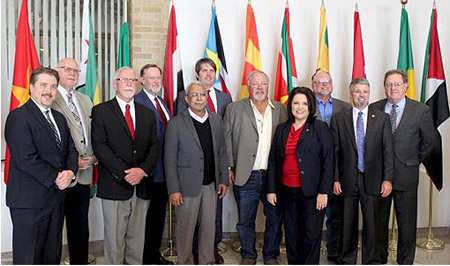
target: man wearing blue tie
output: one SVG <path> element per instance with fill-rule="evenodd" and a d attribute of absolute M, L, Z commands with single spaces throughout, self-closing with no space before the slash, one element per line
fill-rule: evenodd
<path fill-rule="evenodd" d="M 156 64 L 146 64 L 141 68 L 140 75 L 140 80 L 143 87 L 141 92 L 135 96 L 136 102 L 141 104 L 153 111 L 156 117 L 158 143 L 158 156 L 156 164 L 151 176 L 151 196 L 150 205 L 147 213 L 146 222 L 145 237 L 143 257 L 143 264 L 150 264 L 165 265 L 173 263 L 164 259 L 159 251 L 165 223 L 166 209 L 168 199 L 167 188 L 164 175 L 163 158 L 165 128 L 171 117 L 170 113 L 165 101 L 159 95 L 161 88 L 161 79 L 162 71 Z"/>

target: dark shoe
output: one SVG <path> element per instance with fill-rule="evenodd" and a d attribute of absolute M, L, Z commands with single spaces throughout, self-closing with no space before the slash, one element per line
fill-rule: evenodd
<path fill-rule="evenodd" d="M 174 265 L 174 262 L 167 260 L 162 256 L 158 256 L 160 257 L 148 264 L 153 265 Z"/>
<path fill-rule="evenodd" d="M 214 255 L 215 261 L 214 259 L 214 264 L 224 264 L 224 260 L 222 256 L 220 255 L 218 251 L 214 251 Z"/>
<path fill-rule="evenodd" d="M 338 262 L 338 256 L 329 256 L 331 255 L 327 256 L 328 261 L 335 262 L 335 263 Z"/>
<path fill-rule="evenodd" d="M 242 259 L 239 265 L 254 265 L 256 264 L 256 260 L 250 259 Z"/>
<path fill-rule="evenodd" d="M 266 265 L 279 265 L 278 261 L 275 259 L 270 259 L 266 261 L 264 261 L 265 266 Z"/>
<path fill-rule="evenodd" d="M 198 255 L 194 255 L 194 257 L 193 261 L 194 265 L 199 265 L 199 259 Z"/>

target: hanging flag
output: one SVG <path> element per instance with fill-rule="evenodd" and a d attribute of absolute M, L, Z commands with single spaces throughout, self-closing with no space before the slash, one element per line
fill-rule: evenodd
<path fill-rule="evenodd" d="M 239 93 L 239 99 L 243 99 L 249 97 L 246 81 L 248 75 L 252 72 L 256 70 L 262 70 L 262 65 L 260 55 L 260 49 L 257 30 L 253 9 L 250 2 L 248 2 L 246 14 L 246 26 L 245 57 L 244 68 L 242 81 L 241 86 Z"/>
<path fill-rule="evenodd" d="M 97 66 L 95 51 L 95 45 L 93 29 L 92 22 L 91 23 L 90 0 L 85 0 L 83 6 L 82 38 L 82 57 L 80 63 L 80 67 L 81 71 L 79 77 L 77 88 L 77 90 L 86 95 L 89 96 L 93 103 L 95 105 L 101 102 L 100 95 L 100 90 L 99 88 Z"/>
<path fill-rule="evenodd" d="M 29 100 L 29 81 L 32 71 L 40 66 L 39 58 L 38 57 L 28 21 L 28 10 L 27 1 L 22 1 L 22 4 L 17 27 L 15 57 L 13 79 L 11 92 L 10 111 L 11 111 L 21 106 Z M 10 153 L 8 147 L 6 147 L 4 173 L 4 182 L 7 183 L 9 169 Z"/>
<path fill-rule="evenodd" d="M 214 87 L 218 88 L 225 92 L 225 93 L 230 94 L 230 83 L 227 71 L 224 52 L 221 37 L 214 1 L 213 2 L 211 20 L 208 36 L 208 38 L 205 49 L 204 57 L 210 58 L 215 62 L 217 71 L 216 72 L 216 76 L 214 84 Z"/>
<path fill-rule="evenodd" d="M 121 27 L 119 44 L 118 59 L 118 68 L 120 68 L 126 66 L 130 67 L 131 66 L 130 59 L 130 52 L 129 31 L 129 24 L 126 20 Z"/>
<path fill-rule="evenodd" d="M 329 72 L 329 54 L 328 33 L 326 17 L 326 12 L 323 0 L 322 1 L 320 12 L 320 18 L 319 39 L 319 53 L 317 61 L 317 66 L 316 71 L 322 70 L 321 71 Z"/>
<path fill-rule="evenodd" d="M 424 68 L 421 93 L 421 101 L 429 106 L 433 116 L 433 121 L 436 128 L 446 120 L 448 119 L 450 115 L 448 102 L 446 82 L 441 55 L 437 26 L 437 13 L 436 8 L 434 5 L 431 16 L 431 21 L 426 50 L 424 64 Z M 443 175 L 442 140 L 440 139 L 439 144 L 430 156 L 423 162 L 431 179 L 438 190 L 442 190 Z"/>
<path fill-rule="evenodd" d="M 366 77 L 365 70 L 365 64 L 363 44 L 359 13 L 358 9 L 358 5 L 356 3 L 355 7 L 354 18 L 354 35 L 353 58 L 353 63 L 352 80 L 356 79 L 357 78 L 364 78 Z"/>
<path fill-rule="evenodd" d="M 289 7 L 285 7 L 285 13 L 281 33 L 281 45 L 278 57 L 276 80 L 275 88 L 274 93 L 274 99 L 281 102 L 286 104 L 290 93 L 295 86 L 297 86 L 297 78 L 298 78 L 296 69 L 292 40 L 290 36 L 290 22 Z"/>
<path fill-rule="evenodd" d="M 184 90 L 183 76 L 182 72 L 180 55 L 177 37 L 177 30 L 175 8 L 173 4 L 171 4 L 168 29 L 167 40 L 164 63 L 163 74 L 164 99 L 168 105 L 170 111 L 173 116 L 175 113 L 174 103 L 176 99 L 179 92 Z"/>
<path fill-rule="evenodd" d="M 417 99 L 416 93 L 416 89 L 414 69 L 412 49 L 411 39 L 410 32 L 408 14 L 406 10 L 403 4 L 401 16 L 399 50 L 397 68 L 406 72 L 407 74 L 408 88 L 406 92 L 406 96 L 413 100 Z"/>

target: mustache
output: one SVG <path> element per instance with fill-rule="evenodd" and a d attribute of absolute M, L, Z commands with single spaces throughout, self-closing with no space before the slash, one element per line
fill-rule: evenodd
<path fill-rule="evenodd" d="M 42 94 L 42 96 L 54 97 L 53 96 L 52 94 Z"/>

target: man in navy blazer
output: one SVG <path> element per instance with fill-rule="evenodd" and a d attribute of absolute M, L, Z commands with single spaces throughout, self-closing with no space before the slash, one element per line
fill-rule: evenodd
<path fill-rule="evenodd" d="M 6 204 L 10 209 L 13 227 L 13 264 L 60 264 L 61 254 L 63 219 L 63 208 L 66 189 L 75 178 L 75 174 L 78 170 L 78 153 L 75 148 L 66 120 L 62 114 L 50 108 L 56 96 L 59 77 L 57 72 L 49 68 L 42 67 L 33 71 L 30 78 L 30 89 L 31 99 L 22 106 L 11 112 L 8 116 L 5 127 L 5 138 L 10 150 L 10 157 L 8 181 L 6 192 Z"/>
<path fill-rule="evenodd" d="M 162 265 L 173 264 L 173 262 L 164 259 L 159 251 L 163 234 L 166 214 L 166 209 L 168 198 L 167 187 L 165 179 L 163 162 L 165 130 L 167 123 L 171 118 L 169 110 L 163 98 L 158 95 L 161 90 L 161 79 L 162 71 L 156 64 L 146 64 L 141 68 L 140 75 L 140 79 L 142 86 L 142 91 L 135 96 L 135 101 L 145 106 L 154 112 L 156 120 L 158 143 L 158 157 L 154 168 L 150 177 L 152 185 L 150 187 L 150 205 L 147 213 L 146 222 L 144 247 L 143 260 L 143 264 L 153 264 Z"/>
<path fill-rule="evenodd" d="M 232 97 L 221 90 L 214 87 L 214 85 L 217 69 L 214 61 L 209 58 L 202 58 L 196 62 L 195 69 L 197 79 L 201 82 L 206 85 L 208 96 L 206 107 L 208 111 L 218 115 L 223 118 L 225 111 L 227 105 L 232 102 Z M 222 240 L 222 216 L 223 200 L 219 199 L 217 204 L 216 215 L 216 223 L 215 248 L 215 264 L 223 264 L 224 262 L 223 258 L 218 252 L 218 245 Z M 188 109 L 185 101 L 186 91 L 179 92 L 177 99 L 177 114 L 182 114 Z M 197 255 L 197 233 L 194 236 L 194 254 Z"/>

